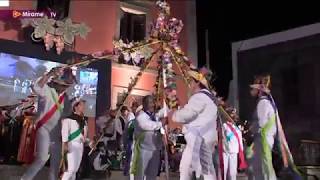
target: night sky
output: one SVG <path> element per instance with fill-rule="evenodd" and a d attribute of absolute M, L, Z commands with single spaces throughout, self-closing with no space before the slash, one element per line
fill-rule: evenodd
<path fill-rule="evenodd" d="M 243 4 L 237 3 L 221 4 L 215 1 L 205 0 L 197 0 L 197 20 L 198 42 L 198 63 L 200 67 L 205 65 L 205 30 L 208 29 L 209 33 L 210 68 L 217 74 L 217 78 L 213 83 L 217 90 L 220 96 L 227 98 L 229 87 L 229 83 L 232 78 L 232 68 L 231 47 L 231 43 L 234 42 L 289 29 L 315 23 L 320 22 L 320 5 L 284 4 L 268 2 L 268 4 L 260 1 L 253 4 Z"/>

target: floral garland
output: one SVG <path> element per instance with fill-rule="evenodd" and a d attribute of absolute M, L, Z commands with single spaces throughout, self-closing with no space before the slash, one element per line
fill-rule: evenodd
<path fill-rule="evenodd" d="M 183 80 L 184 78 L 185 83 L 189 86 L 191 81 L 189 80 L 191 80 L 189 76 L 188 75 L 188 70 L 193 68 L 189 67 L 191 66 L 191 64 L 186 56 L 177 54 L 174 50 L 171 49 L 169 50 L 172 56 L 175 63 L 176 63 L 179 70 L 184 77 Z"/>
<path fill-rule="evenodd" d="M 154 87 L 156 91 L 153 94 L 155 98 L 156 96 L 156 109 L 161 109 L 161 108 L 163 105 L 163 99 L 165 98 L 164 95 L 164 90 L 163 85 L 164 87 L 163 80 L 163 72 L 161 59 L 159 57 L 158 63 L 160 64 L 158 69 L 158 73 L 157 77 L 158 77 L 156 80 Z"/>
<path fill-rule="evenodd" d="M 186 84 L 189 84 L 190 80 L 186 72 L 191 68 L 191 64 L 188 58 L 183 53 L 179 44 L 179 35 L 183 28 L 183 24 L 182 21 L 175 18 L 170 18 L 170 5 L 165 1 L 158 0 L 156 4 L 159 11 L 156 21 L 152 24 L 150 34 L 150 39 L 145 41 L 125 43 L 121 40 L 113 42 L 114 46 L 114 54 L 119 56 L 119 62 L 128 64 L 132 63 L 133 65 L 146 64 L 143 59 L 150 57 L 154 51 L 152 45 L 157 44 L 161 44 L 161 56 L 159 57 L 158 66 L 159 71 L 155 86 L 156 90 L 155 94 L 158 100 L 159 100 L 163 91 L 169 108 L 175 108 L 179 105 L 177 95 L 177 86 L 175 80 L 175 75 L 173 68 L 173 64 L 176 64 L 179 70 L 186 80 Z M 134 79 L 131 79 L 131 83 L 129 84 L 128 91 L 129 93 L 139 76 Z M 162 75 L 161 71 L 165 71 L 164 75 Z M 163 86 L 159 84 L 163 82 Z"/>
<path fill-rule="evenodd" d="M 150 63 L 154 56 L 158 51 L 159 50 L 155 51 L 154 51 L 150 57 L 142 64 L 139 71 L 133 79 L 131 76 L 130 81 L 130 83 L 129 83 L 127 91 L 123 91 L 123 97 L 119 103 L 117 104 L 118 108 L 118 109 L 123 105 L 124 105 L 127 99 L 127 98 L 131 93 L 133 89 L 136 85 L 138 81 L 141 77 L 142 76 L 144 71 L 148 68 L 151 63 Z"/>
<path fill-rule="evenodd" d="M 160 43 L 156 41 L 142 42 L 135 42 L 125 43 L 121 40 L 117 41 L 113 41 L 114 49 L 113 48 L 114 54 L 119 56 L 118 61 L 121 63 L 129 64 L 131 63 L 134 65 L 138 65 L 136 66 L 143 64 L 143 61 L 151 57 L 153 52 L 154 52 L 154 48 L 149 47 L 150 45 Z"/>
<path fill-rule="evenodd" d="M 165 90 L 166 97 L 166 101 L 168 104 L 169 108 L 177 108 L 179 104 L 178 105 L 177 92 L 176 90 L 177 86 L 175 80 L 175 78 L 174 78 L 176 74 L 174 73 L 172 61 L 172 57 L 169 51 L 165 51 L 163 55 L 161 56 L 162 64 L 162 68 L 165 72 L 165 77 L 161 77 L 163 78 L 163 83 Z"/>
<path fill-rule="evenodd" d="M 86 24 L 82 23 L 78 24 L 74 24 L 70 18 L 68 18 L 62 21 L 51 19 L 46 16 L 43 18 L 25 18 L 21 20 L 22 28 L 30 26 L 34 27 L 34 31 L 31 36 L 32 40 L 36 42 L 44 41 L 47 52 L 55 45 L 57 53 L 61 54 L 66 44 L 70 46 L 74 43 L 75 36 L 79 35 L 81 38 L 85 39 L 87 35 L 91 30 Z"/>
<path fill-rule="evenodd" d="M 171 108 L 175 108 L 179 106 L 177 95 L 177 86 L 174 78 L 175 74 L 173 68 L 173 63 L 176 63 L 175 59 L 174 54 L 172 54 L 170 50 L 171 48 L 177 51 L 182 52 L 178 42 L 179 38 L 179 33 L 183 30 L 183 25 L 182 21 L 175 18 L 169 18 L 170 14 L 170 8 L 169 4 L 165 1 L 157 1 L 156 3 L 159 13 L 155 23 L 151 27 L 150 37 L 162 41 L 162 45 L 163 53 L 160 58 L 161 60 L 158 65 L 162 69 L 164 69 L 165 73 L 165 77 L 162 77 L 164 85 L 166 101 L 170 109 Z M 186 68 L 187 71 L 190 68 Z"/>

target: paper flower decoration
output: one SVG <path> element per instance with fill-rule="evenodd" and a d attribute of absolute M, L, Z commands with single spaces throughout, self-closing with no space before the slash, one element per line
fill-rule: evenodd
<path fill-rule="evenodd" d="M 50 50 L 55 44 L 57 52 L 59 55 L 63 50 L 65 46 L 64 45 L 64 44 L 71 45 L 73 44 L 76 34 L 77 35 L 84 39 L 91 30 L 89 27 L 88 27 L 83 23 L 78 24 L 74 24 L 70 18 L 68 18 L 65 20 L 61 21 L 57 21 L 53 19 L 51 19 L 46 16 L 44 18 L 22 19 L 21 21 L 22 27 L 25 27 L 30 26 L 34 27 L 34 31 L 32 34 L 32 39 L 35 41 L 39 41 L 38 39 L 43 40 L 45 44 L 46 50 Z"/>
<path fill-rule="evenodd" d="M 91 28 L 90 28 L 84 23 L 79 23 L 81 24 L 77 24 L 75 25 L 77 30 L 76 33 L 76 35 L 78 35 L 83 39 L 85 39 L 87 35 L 91 30 Z"/>
<path fill-rule="evenodd" d="M 34 34 L 35 38 L 43 38 L 47 33 L 52 34 L 56 33 L 55 32 L 55 30 L 54 25 L 56 21 L 53 19 L 48 19 L 48 18 L 46 15 L 44 18 L 36 19 L 34 19 L 34 27 L 35 25 Z"/>
<path fill-rule="evenodd" d="M 164 98 L 170 108 L 175 108 L 179 106 L 177 95 L 177 86 L 175 77 L 176 75 L 173 67 L 178 68 L 185 79 L 186 83 L 189 84 L 190 79 L 187 74 L 191 64 L 190 60 L 184 54 L 179 44 L 179 36 L 183 28 L 183 22 L 176 18 L 170 18 L 170 6 L 166 1 L 158 0 L 156 3 L 159 12 L 155 22 L 151 25 L 150 36 L 151 37 L 148 41 L 126 43 L 121 40 L 113 42 L 114 46 L 113 52 L 117 55 L 119 55 L 119 62 L 122 61 L 126 63 L 141 64 L 141 75 L 151 58 L 155 53 L 153 52 L 159 52 L 153 47 L 149 45 L 153 42 L 161 42 L 158 61 L 158 77 L 155 84 L 157 100 Z M 128 87 L 128 91 L 132 90 L 138 79 L 132 79 Z M 149 61 L 141 61 L 144 59 Z"/>
<path fill-rule="evenodd" d="M 62 36 L 66 44 L 72 44 L 74 41 L 74 35 L 75 35 L 77 30 L 75 25 L 73 25 L 71 19 L 69 18 L 64 21 L 65 22 L 61 21 L 57 21 L 57 26 L 55 35 Z"/>

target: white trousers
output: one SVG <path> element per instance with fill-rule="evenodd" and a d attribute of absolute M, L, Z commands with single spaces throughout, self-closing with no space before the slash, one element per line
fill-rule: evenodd
<path fill-rule="evenodd" d="M 67 166 L 67 171 L 65 171 L 62 177 L 62 180 L 75 180 L 76 178 L 76 174 L 80 166 L 81 160 L 82 160 L 83 150 L 84 146 L 83 143 L 77 142 L 69 142 L 68 144 L 68 148 L 69 152 L 67 154 L 67 162 L 68 168 Z"/>
<path fill-rule="evenodd" d="M 236 153 L 225 153 L 224 151 L 223 155 L 224 165 L 224 180 L 236 180 L 237 178 L 237 174 L 238 158 L 238 154 Z"/>
<path fill-rule="evenodd" d="M 213 163 L 212 157 L 214 150 L 214 138 L 215 138 L 214 134 L 210 132 L 204 137 L 204 141 L 202 143 L 200 147 L 200 162 L 203 167 L 202 168 L 202 172 L 204 172 L 204 170 L 209 171 L 205 174 L 202 174 L 204 180 L 216 180 L 216 176 Z M 192 162 L 193 164 L 192 157 L 193 151 L 196 138 L 192 133 L 188 133 L 184 135 L 187 142 L 187 143 L 186 147 L 183 152 L 180 164 L 180 180 L 191 180 L 193 177 L 193 173 L 191 167 L 190 169 Z"/>
<path fill-rule="evenodd" d="M 46 128 L 42 127 L 37 130 L 36 139 L 36 151 L 35 158 L 33 162 L 28 168 L 24 174 L 21 179 L 24 180 L 32 180 L 42 168 L 43 168 L 49 157 L 49 147 L 50 149 L 51 154 L 49 178 L 51 180 L 57 180 L 58 178 L 59 164 L 61 151 L 60 148 L 61 146 L 59 142 L 52 142 L 52 140 L 50 137 L 50 133 Z"/>

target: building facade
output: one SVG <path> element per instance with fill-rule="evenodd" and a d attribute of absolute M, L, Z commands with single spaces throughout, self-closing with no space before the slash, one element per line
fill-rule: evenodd
<path fill-rule="evenodd" d="M 155 5 L 155 1 L 151 1 L 133 0 L 135 1 L 117 0 L 104 1 L 96 0 L 84 0 L 80 1 L 74 0 L 70 0 L 67 13 L 73 22 L 83 22 L 89 26 L 92 30 L 84 40 L 77 37 L 75 41 L 74 51 L 83 54 L 90 54 L 99 51 L 113 51 L 113 43 L 113 39 L 134 40 L 138 41 L 148 37 L 151 22 L 157 17 L 157 10 Z M 197 53 L 196 12 L 195 1 L 187 0 L 178 1 L 170 0 L 171 10 L 171 16 L 181 19 L 184 23 L 184 28 L 180 35 L 180 43 L 183 51 L 188 55 L 195 65 L 197 65 Z M 139 67 L 125 64 L 120 64 L 116 61 L 112 62 L 111 93 L 111 108 L 115 108 L 118 101 L 121 97 L 121 93 L 126 90 L 130 82 L 130 78 L 135 76 L 139 71 Z M 154 89 L 154 85 L 157 75 L 156 63 L 153 61 L 153 65 L 145 72 L 132 92 L 127 104 L 128 105 L 135 100 L 139 100 L 143 96 L 151 93 Z M 18 20 L 11 22 L 6 22 L 0 21 L 0 39 L 6 39 L 16 41 L 25 41 L 27 37 L 24 38 L 21 34 L 20 24 Z M 8 7 L 0 7 L 0 10 L 37 10 L 37 0 L 10 0 Z M 185 104 L 187 100 L 187 88 L 182 79 L 177 77 L 177 88 L 179 92 L 178 97 L 181 104 Z"/>

